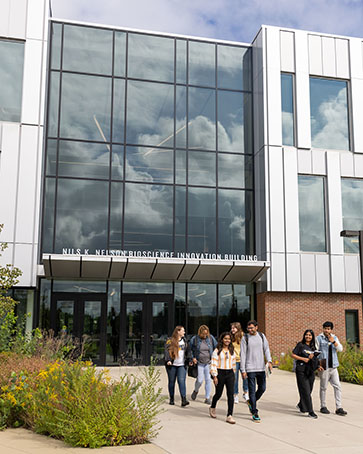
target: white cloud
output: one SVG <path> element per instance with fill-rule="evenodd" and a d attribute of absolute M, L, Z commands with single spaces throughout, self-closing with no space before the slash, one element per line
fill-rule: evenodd
<path fill-rule="evenodd" d="M 313 2 L 309 0 L 301 0 L 293 2 L 289 0 L 272 1 L 268 0 L 231 0 L 227 2 L 220 0 L 147 0 L 105 0 L 101 2 L 94 0 L 52 0 L 53 10 L 53 17 L 148 30 L 209 37 L 219 39 L 229 39 L 250 43 L 262 24 L 274 25 L 318 31 L 328 33 L 361 36 L 362 10 L 361 0 L 320 0 Z"/>

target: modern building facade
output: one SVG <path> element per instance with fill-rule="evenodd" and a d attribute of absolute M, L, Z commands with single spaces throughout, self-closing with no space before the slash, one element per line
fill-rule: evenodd
<path fill-rule="evenodd" d="M 10 0 L 1 6 L 7 10 L 0 24 L 0 51 L 4 64 L 0 72 L 0 182 L 3 196 L 0 201 L 1 223 L 5 224 L 1 239 L 10 245 L 1 260 L 19 266 L 24 273 L 13 295 L 20 300 L 19 311 L 32 313 L 27 325 L 89 336 L 89 354 L 98 364 L 148 363 L 151 356 L 161 359 L 165 340 L 176 324 L 183 324 L 191 335 L 205 322 L 215 335 L 229 328 L 229 322 L 257 318 L 276 355 L 287 351 L 308 327 L 317 330 L 327 318 L 335 322 L 338 336 L 358 343 L 362 320 L 357 242 L 340 238 L 341 229 L 363 229 L 363 136 L 358 125 L 363 119 L 363 40 L 262 26 L 252 44 L 238 43 L 169 35 L 48 19 L 47 1 L 18 0 L 16 11 Z"/>

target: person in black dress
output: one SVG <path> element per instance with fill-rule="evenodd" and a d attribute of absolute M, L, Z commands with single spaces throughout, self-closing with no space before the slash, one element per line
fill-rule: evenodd
<path fill-rule="evenodd" d="M 311 417 L 315 419 L 318 418 L 313 409 L 311 394 L 312 393 L 315 376 L 315 371 L 318 367 L 319 364 L 316 353 L 315 336 L 312 330 L 308 329 L 304 333 L 302 341 L 297 344 L 292 353 L 292 357 L 296 360 L 296 365 L 295 369 L 298 389 L 300 397 L 300 400 L 297 406 L 302 413 L 308 413 L 310 418 Z"/>

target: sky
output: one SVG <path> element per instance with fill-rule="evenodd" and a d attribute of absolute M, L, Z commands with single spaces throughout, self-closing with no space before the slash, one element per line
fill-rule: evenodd
<path fill-rule="evenodd" d="M 53 17 L 58 18 L 152 31 L 206 37 L 214 39 L 222 39 L 250 43 L 257 33 L 261 25 L 273 25 L 326 33 L 359 37 L 363 37 L 363 0 L 177 0 L 51 0 Z"/>

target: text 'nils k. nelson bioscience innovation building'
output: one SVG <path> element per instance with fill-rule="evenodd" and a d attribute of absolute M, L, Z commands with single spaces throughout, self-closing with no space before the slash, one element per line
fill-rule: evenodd
<path fill-rule="evenodd" d="M 162 362 L 164 342 L 176 324 L 184 325 L 188 334 L 194 334 L 201 324 L 207 324 L 214 335 L 229 329 L 230 322 L 239 320 L 244 328 L 249 318 L 256 318 L 269 339 L 274 354 L 288 351 L 306 327 L 319 331 L 325 318 L 334 321 L 339 337 L 358 343 L 362 314 L 357 240 L 340 238 L 340 229 L 363 229 L 363 136 L 358 125 L 363 119 L 363 40 L 263 26 L 251 45 L 52 20 L 48 21 L 46 5 L 29 4 L 22 14 L 10 8 L 9 20 L 0 25 L 0 55 L 4 63 L 0 72 L 0 146 L 1 152 L 0 185 L 11 189 L 9 199 L 1 202 L 2 239 L 10 244 L 3 261 L 10 261 L 24 270 L 20 284 L 11 293 L 19 300 L 18 313 L 29 311 L 28 330 L 33 326 L 67 332 L 77 337 L 90 336 L 89 356 L 98 364 L 149 364 L 151 356 Z"/>

